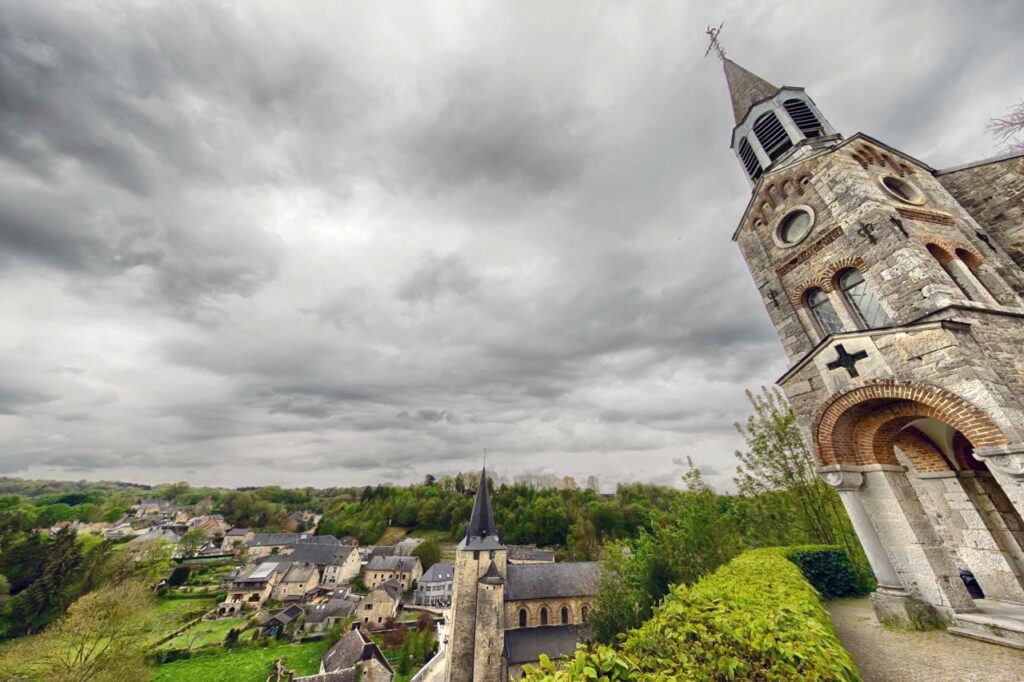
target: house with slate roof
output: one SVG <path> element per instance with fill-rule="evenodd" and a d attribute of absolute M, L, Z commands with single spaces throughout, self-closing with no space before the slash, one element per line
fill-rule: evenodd
<path fill-rule="evenodd" d="M 394 678 L 394 670 L 376 644 L 367 640 L 357 627 L 344 634 L 322 657 L 319 675 L 294 678 L 296 682 L 372 682 L 391 682 Z"/>
<path fill-rule="evenodd" d="M 248 550 L 248 557 L 250 561 L 255 560 L 279 553 L 285 548 L 294 545 L 305 544 L 328 545 L 337 545 L 341 544 L 335 536 L 320 536 L 304 533 L 258 533 L 253 539 L 246 543 Z"/>
<path fill-rule="evenodd" d="M 444 562 L 440 562 L 433 565 L 424 573 L 417 583 L 414 599 L 414 603 L 418 605 L 435 606 L 449 606 L 452 593 L 454 570 L 454 564 Z"/>
<path fill-rule="evenodd" d="M 530 556 L 540 560 L 542 550 L 516 549 L 516 555 L 528 558 L 526 563 L 516 563 L 508 547 L 501 542 L 490 501 L 486 472 L 482 472 L 466 535 L 456 550 L 449 643 L 445 672 L 445 682 L 471 682 L 475 680 L 504 680 L 521 677 L 523 665 L 537 663 L 542 653 L 556 659 L 575 650 L 577 644 L 588 639 L 587 617 L 598 591 L 599 568 L 597 562 L 567 562 L 529 561 Z"/>
<path fill-rule="evenodd" d="M 379 629 L 384 627 L 389 620 L 397 616 L 400 608 L 403 591 L 401 584 L 396 580 L 389 580 L 374 589 L 360 602 L 356 612 L 357 620 L 369 629 Z"/>
<path fill-rule="evenodd" d="M 331 590 L 350 581 L 358 575 L 361 567 L 360 557 L 356 548 L 348 545 L 336 544 L 313 544 L 303 543 L 288 546 L 280 550 L 279 556 L 286 557 L 294 561 L 310 563 L 316 565 L 319 572 L 318 586 L 325 589 Z"/>
<path fill-rule="evenodd" d="M 363 582 L 366 587 L 372 588 L 391 580 L 396 580 L 401 584 L 403 591 L 409 591 L 412 587 L 414 582 L 419 580 L 423 574 L 422 565 L 417 557 L 405 556 L 377 556 L 372 558 L 364 569 Z"/>

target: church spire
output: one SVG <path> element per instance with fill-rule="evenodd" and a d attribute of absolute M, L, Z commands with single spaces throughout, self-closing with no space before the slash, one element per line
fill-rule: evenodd
<path fill-rule="evenodd" d="M 740 66 L 728 58 L 723 58 L 724 70 L 729 89 L 736 125 L 744 120 L 751 107 L 758 102 L 774 96 L 781 89 L 762 78 Z"/>
<path fill-rule="evenodd" d="M 466 530 L 466 541 L 476 538 L 480 539 L 490 537 L 498 540 L 498 535 L 494 520 L 494 515 L 489 496 L 486 469 L 482 467 L 480 479 L 469 523 Z"/>

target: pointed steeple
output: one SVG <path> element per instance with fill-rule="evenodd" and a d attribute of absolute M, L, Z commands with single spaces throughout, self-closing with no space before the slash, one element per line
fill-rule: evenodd
<path fill-rule="evenodd" d="M 753 104 L 773 96 L 779 91 L 778 87 L 738 65 L 730 59 L 724 57 L 723 61 L 725 74 L 730 92 L 731 100 L 736 124 L 740 123 L 746 116 Z"/>
<path fill-rule="evenodd" d="M 480 479 L 470 520 L 466 530 L 466 539 L 492 537 L 498 541 L 498 535 L 494 520 L 493 509 L 490 502 L 486 473 L 486 469 L 482 467 Z"/>

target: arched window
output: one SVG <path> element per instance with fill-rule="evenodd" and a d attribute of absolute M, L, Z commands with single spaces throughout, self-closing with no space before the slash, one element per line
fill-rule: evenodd
<path fill-rule="evenodd" d="M 548 611 L 546 607 L 542 607 L 540 611 L 540 625 L 548 625 Z"/>
<path fill-rule="evenodd" d="M 569 611 L 568 607 L 563 605 L 561 608 L 561 624 L 569 624 Z"/>
<path fill-rule="evenodd" d="M 774 112 L 768 111 L 761 115 L 755 122 L 753 128 L 755 134 L 762 147 L 773 162 L 792 146 L 791 140 Z"/>
<path fill-rule="evenodd" d="M 810 138 L 821 136 L 825 132 L 821 123 L 804 100 L 794 98 L 785 101 L 783 105 L 793 121 L 801 131 L 805 137 Z"/>
<path fill-rule="evenodd" d="M 1005 305 L 1017 305 L 1016 297 L 1011 293 L 995 272 L 985 266 L 984 262 L 974 254 L 964 249 L 957 249 L 955 253 L 956 257 L 965 264 L 971 276 L 977 283 L 978 288 L 985 294 L 991 297 L 997 303 Z"/>
<path fill-rule="evenodd" d="M 754 151 L 746 139 L 741 139 L 738 149 L 739 155 L 749 177 L 755 182 L 759 179 L 763 171 Z"/>
<path fill-rule="evenodd" d="M 857 313 L 867 328 L 873 328 L 891 326 L 893 322 L 868 286 L 860 272 L 854 269 L 849 269 L 840 273 L 838 279 L 839 287 L 846 299 Z"/>
<path fill-rule="evenodd" d="M 971 284 L 964 276 L 963 272 L 958 269 L 954 263 L 956 258 L 944 249 L 934 244 L 928 244 L 927 248 L 930 253 L 939 263 L 960 290 L 966 299 L 971 301 L 976 300 L 971 294 Z"/>
<path fill-rule="evenodd" d="M 527 626 L 527 620 L 528 616 L 527 612 L 525 608 L 521 608 L 519 611 L 519 627 L 523 628 Z"/>
<path fill-rule="evenodd" d="M 585 625 L 588 621 L 588 608 L 587 606 L 583 606 L 581 610 L 581 620 Z"/>
<path fill-rule="evenodd" d="M 828 296 L 822 289 L 817 288 L 809 291 L 806 296 L 806 302 L 812 313 L 822 333 L 826 336 L 844 331 L 843 325 Z"/>

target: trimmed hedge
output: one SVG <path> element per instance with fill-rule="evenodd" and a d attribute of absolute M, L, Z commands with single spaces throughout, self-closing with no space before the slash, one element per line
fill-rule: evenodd
<path fill-rule="evenodd" d="M 626 634 L 618 650 L 603 645 L 577 651 L 575 658 L 560 666 L 542 656 L 539 670 L 528 666 L 527 681 L 568 682 L 581 679 L 662 681 L 673 680 L 762 680 L 766 682 L 805 680 L 856 682 L 861 678 L 848 653 L 840 644 L 818 594 L 783 550 L 773 548 L 748 551 L 691 586 L 675 586 L 647 622 Z"/>
<path fill-rule="evenodd" d="M 857 570 L 846 551 L 839 547 L 823 545 L 809 545 L 780 548 L 785 556 L 799 567 L 803 575 L 820 594 L 823 599 L 831 599 L 864 596 L 874 589 L 873 580 Z"/>

